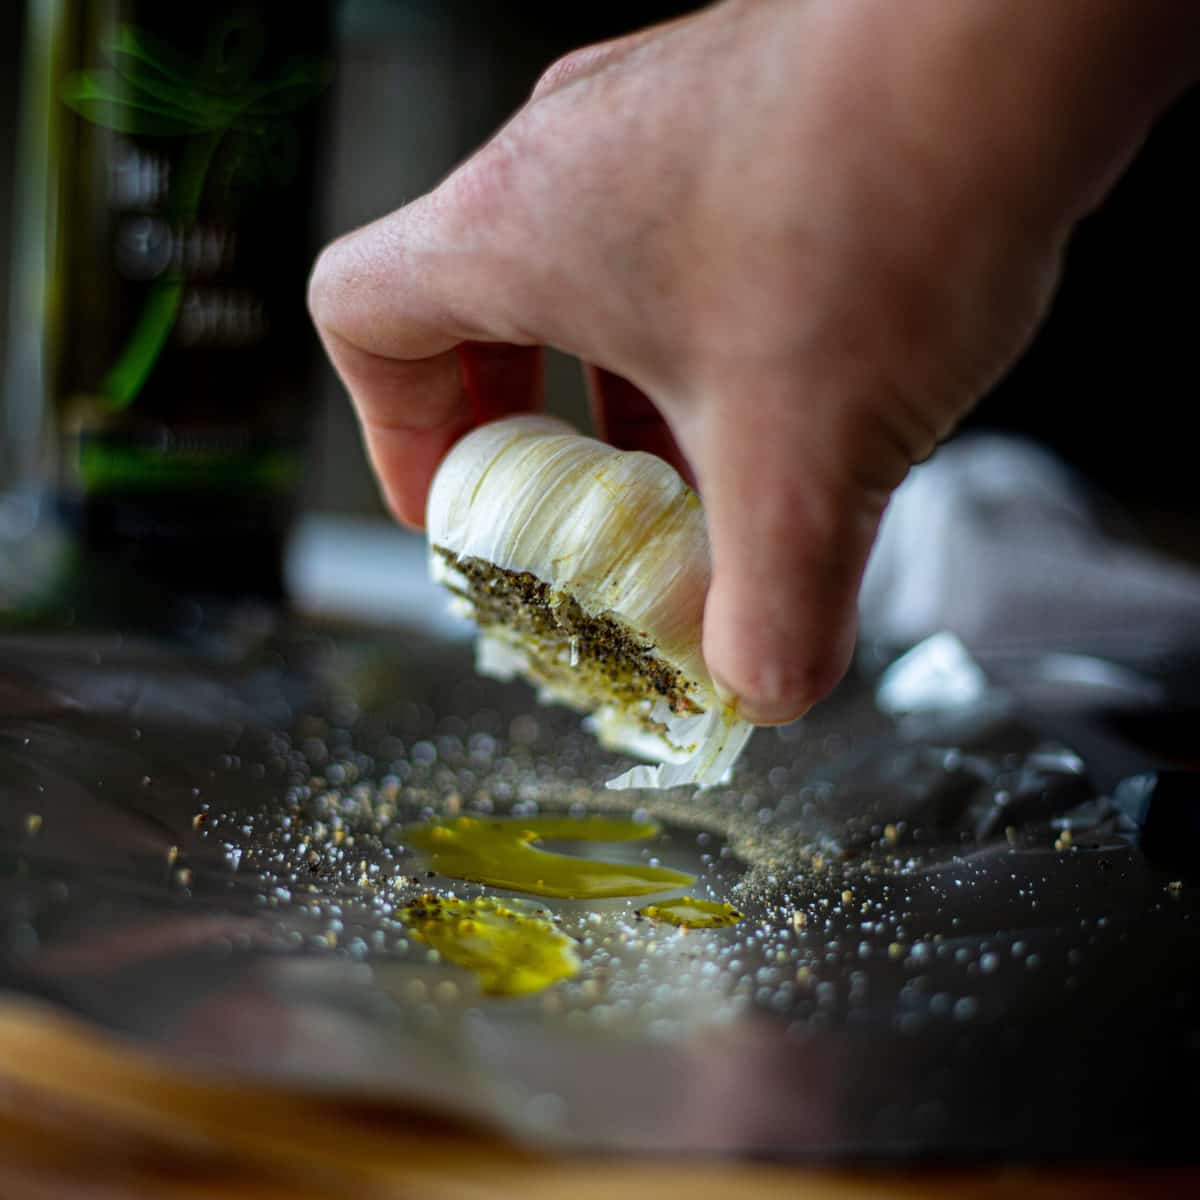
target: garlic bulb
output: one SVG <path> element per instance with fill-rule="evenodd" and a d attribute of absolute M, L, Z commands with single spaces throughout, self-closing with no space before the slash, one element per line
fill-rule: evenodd
<path fill-rule="evenodd" d="M 565 703 L 589 714 L 589 723 L 605 745 L 657 760 L 661 765 L 635 767 L 607 783 L 611 789 L 721 783 L 753 730 L 718 699 L 700 649 L 703 606 L 710 576 L 708 543 L 699 498 L 667 463 L 646 453 L 618 451 L 547 417 L 520 416 L 481 426 L 454 446 L 434 478 L 427 511 L 431 574 L 457 595 L 456 606 L 478 623 L 477 665 L 480 672 L 508 679 L 520 674 L 539 686 L 541 699 Z"/>

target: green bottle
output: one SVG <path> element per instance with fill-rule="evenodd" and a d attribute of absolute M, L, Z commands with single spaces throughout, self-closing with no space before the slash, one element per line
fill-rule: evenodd
<path fill-rule="evenodd" d="M 315 344 L 304 306 L 305 277 L 314 251 L 321 112 L 334 58 L 330 0 L 215 0 L 203 4 L 140 0 L 34 0 L 29 9 L 31 44 L 23 169 L 24 202 L 23 275 L 12 302 L 24 304 L 30 327 L 13 352 L 25 366 L 10 379 L 9 406 L 41 411 L 54 508 L 83 548 L 184 592 L 281 597 L 283 545 L 301 478 L 314 382 Z"/>

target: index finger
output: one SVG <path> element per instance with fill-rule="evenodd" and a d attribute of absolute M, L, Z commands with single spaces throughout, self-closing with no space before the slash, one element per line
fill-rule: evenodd
<path fill-rule="evenodd" d="M 425 500 L 434 472 L 450 446 L 476 423 L 538 406 L 541 393 L 541 359 L 536 345 L 514 345 L 503 337 L 513 329 L 504 323 L 505 304 L 490 302 L 483 287 L 487 278 L 486 258 L 429 213 L 439 207 L 430 196 L 333 243 L 320 257 L 310 280 L 309 305 L 322 341 L 356 408 L 372 464 L 390 509 L 404 524 L 423 525 Z M 493 314 L 488 323 L 467 316 L 468 311 Z"/>

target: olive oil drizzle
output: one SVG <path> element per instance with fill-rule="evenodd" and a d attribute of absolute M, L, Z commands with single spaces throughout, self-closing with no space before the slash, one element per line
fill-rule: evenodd
<path fill-rule="evenodd" d="M 663 867 L 578 857 L 542 849 L 537 843 L 546 840 L 597 842 L 628 842 L 651 838 L 661 830 L 655 822 L 600 816 L 579 817 L 546 815 L 523 818 L 483 818 L 466 816 L 405 827 L 400 836 L 405 845 L 425 855 L 431 869 L 444 876 L 535 895 L 571 899 L 596 899 L 643 896 L 692 885 L 696 877 Z"/>
<path fill-rule="evenodd" d="M 543 909 L 531 914 L 519 906 L 486 897 L 472 900 L 426 894 L 404 908 L 400 914 L 413 937 L 437 952 L 443 960 L 472 971 L 485 995 L 514 997 L 534 993 L 576 974 L 581 967 L 571 939 L 546 918 Z"/>
<path fill-rule="evenodd" d="M 663 901 L 638 910 L 637 915 L 655 921 L 676 926 L 685 929 L 700 929 L 723 928 L 734 925 L 744 917 L 742 913 L 726 902 L 712 901 L 686 896 L 678 899 Z"/>

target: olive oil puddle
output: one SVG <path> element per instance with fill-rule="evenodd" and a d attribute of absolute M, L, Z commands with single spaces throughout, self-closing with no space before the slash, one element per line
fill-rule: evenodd
<path fill-rule="evenodd" d="M 604 816 L 539 815 L 525 818 L 460 816 L 407 826 L 399 832 L 403 844 L 422 855 L 432 870 L 442 876 L 539 896 L 576 900 L 594 900 L 649 896 L 688 887 L 697 881 L 694 875 L 658 866 L 591 859 L 544 849 L 540 842 L 628 843 L 647 840 L 663 832 L 657 821 Z M 426 894 L 400 913 L 415 939 L 437 951 L 444 961 L 471 970 L 485 995 L 517 997 L 534 993 L 577 974 L 582 967 L 573 941 L 550 920 L 544 910 L 529 911 L 521 902 L 489 898 L 467 899 Z M 685 929 L 728 928 L 743 918 L 729 903 L 699 899 L 689 896 L 661 901 L 640 910 L 637 915 Z"/>
<path fill-rule="evenodd" d="M 524 818 L 480 818 L 467 816 L 406 827 L 400 835 L 405 845 L 423 854 L 436 874 L 534 895 L 567 899 L 599 899 L 643 896 L 688 886 L 695 882 L 695 876 L 667 868 L 580 858 L 541 849 L 536 843 L 545 840 L 597 842 L 624 842 L 650 839 L 662 830 L 656 822 L 598 816 L 580 817 L 549 815 Z"/>
<path fill-rule="evenodd" d="M 686 929 L 706 929 L 730 927 L 742 920 L 743 914 L 726 902 L 712 901 L 686 896 L 679 899 L 664 901 L 638 910 L 637 915 L 652 920 Z"/>
<path fill-rule="evenodd" d="M 481 991 L 486 995 L 515 997 L 537 992 L 579 972 L 580 964 L 571 939 L 543 917 L 487 897 L 470 900 L 426 894 L 400 912 L 413 937 L 437 951 L 443 960 L 470 970 L 477 978 Z"/>

